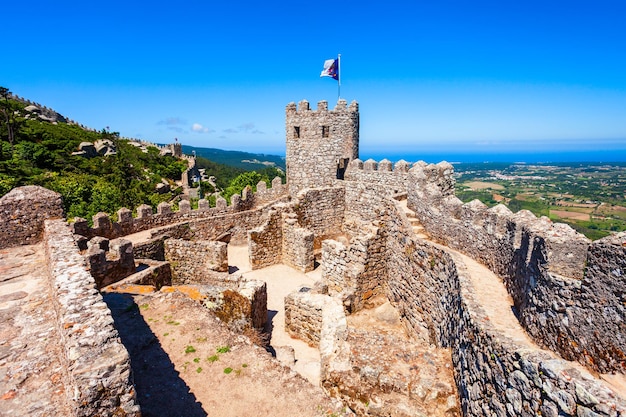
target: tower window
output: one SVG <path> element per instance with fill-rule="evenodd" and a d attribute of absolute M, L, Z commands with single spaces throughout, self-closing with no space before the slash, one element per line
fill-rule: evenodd
<path fill-rule="evenodd" d="M 300 127 L 298 126 L 294 126 L 294 138 L 300 138 Z"/>
<path fill-rule="evenodd" d="M 328 138 L 329 136 L 329 130 L 330 132 L 329 126 L 322 126 L 322 137 L 324 138 Z"/>

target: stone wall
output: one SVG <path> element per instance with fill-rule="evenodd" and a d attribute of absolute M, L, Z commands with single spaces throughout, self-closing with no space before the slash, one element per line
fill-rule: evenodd
<path fill-rule="evenodd" d="M 398 203 L 389 200 L 381 209 L 380 226 L 385 239 L 383 250 L 387 259 L 387 274 L 379 276 L 387 296 L 397 309 L 413 337 L 444 347 L 450 347 L 463 414 L 469 416 L 513 415 L 518 416 L 576 416 L 587 415 L 616 416 L 626 411 L 626 403 L 588 373 L 542 350 L 529 347 L 509 338 L 494 328 L 478 303 L 469 276 L 461 259 L 450 255 L 425 241 L 412 237 L 410 225 Z M 322 380 L 349 368 L 350 350 L 342 340 L 347 340 L 346 329 L 335 324 L 327 324 L 322 320 L 322 341 L 320 348 L 322 359 Z"/>
<path fill-rule="evenodd" d="M 328 110 L 328 103 L 320 100 L 316 111 L 311 110 L 309 104 L 306 100 L 302 100 L 297 107 L 295 103 L 288 104 L 286 108 L 286 143 L 287 181 L 290 195 L 296 195 L 302 190 L 308 188 L 321 188 L 334 186 L 351 160 L 358 158 L 359 128 L 359 120 L 358 103 L 352 102 L 349 107 L 344 99 L 340 99 L 333 110 Z"/>
<path fill-rule="evenodd" d="M 166 239 L 162 236 L 161 238 L 151 239 L 147 241 L 137 243 L 133 245 L 133 252 L 134 258 L 139 259 L 150 259 L 160 261 L 165 261 L 164 240 Z"/>
<path fill-rule="evenodd" d="M 254 270 L 281 263 L 282 259 L 282 247 L 283 231 L 282 226 L 283 222 L 282 218 L 282 214 L 286 207 L 283 205 L 274 207 L 276 209 L 268 211 L 266 222 L 257 227 L 248 231 L 248 242 L 249 256 L 251 267 Z"/>
<path fill-rule="evenodd" d="M 170 238 L 164 241 L 164 249 L 166 261 L 170 262 L 172 270 L 172 283 L 175 285 L 181 285 L 193 283 L 200 284 L 210 284 L 215 283 L 215 280 L 222 281 L 221 276 L 228 274 L 228 261 L 227 244 L 223 242 L 207 241 L 190 241 Z"/>
<path fill-rule="evenodd" d="M 323 245 L 322 252 L 322 278 L 329 288 L 329 292 L 343 301 L 344 306 L 348 312 L 355 312 L 361 310 L 366 304 L 369 299 L 383 292 L 381 285 L 386 275 L 387 264 L 384 249 L 384 242 L 379 228 L 371 226 L 361 225 L 361 229 L 352 228 L 352 237 L 348 245 L 332 240 L 326 240 Z"/>
<path fill-rule="evenodd" d="M 284 301 L 285 305 L 285 328 L 291 336 L 304 341 L 314 347 L 319 347 L 320 339 L 322 331 L 322 317 L 324 309 L 333 309 L 333 307 L 339 306 L 339 316 L 343 317 L 343 310 L 340 303 L 336 298 L 326 295 L 318 293 L 307 287 L 303 287 L 286 296 Z"/>
<path fill-rule="evenodd" d="M 148 259 L 137 259 L 137 272 L 130 276 L 100 289 L 101 293 L 110 292 L 115 292 L 122 289 L 137 285 L 150 286 L 156 291 L 160 290 L 163 286 L 172 286 L 172 276 L 169 262 L 160 261 Z"/>
<path fill-rule="evenodd" d="M 197 288 L 197 291 L 202 294 L 202 303 L 234 331 L 241 332 L 248 328 L 263 329 L 267 320 L 267 290 L 266 283 L 262 281 L 252 280 L 243 280 L 240 277 L 232 288 L 225 288 L 222 286 L 202 286 Z"/>
<path fill-rule="evenodd" d="M 135 267 L 132 242 L 124 239 L 114 239 L 110 241 L 108 239 L 100 237 L 95 237 L 87 242 L 88 247 L 86 256 L 90 272 L 96 283 L 98 289 L 118 281 L 134 273 Z"/>
<path fill-rule="evenodd" d="M 437 240 L 468 255 L 487 266 L 501 277 L 514 301 L 521 323 L 538 344 L 556 351 L 569 360 L 576 360 L 601 372 L 624 372 L 626 368 L 626 339 L 620 335 L 625 334 L 626 314 L 620 297 L 614 295 L 614 288 L 621 288 L 620 277 L 606 271 L 612 259 L 593 256 L 597 245 L 604 246 L 602 242 L 591 244 L 589 240 L 566 225 L 553 223 L 547 218 L 537 219 L 531 212 L 523 211 L 513 214 L 503 205 L 489 209 L 477 200 L 463 205 L 455 196 L 451 168 L 448 164 L 428 165 L 422 164 L 410 169 L 415 184 L 408 190 L 408 205 L 416 214 L 430 235 Z M 607 265 L 589 269 L 589 263 Z"/>
<path fill-rule="evenodd" d="M 625 304 L 626 284 L 623 275 L 626 271 L 626 251 L 623 245 L 626 240 L 626 232 L 619 235 L 610 236 L 592 243 L 586 257 L 586 271 L 582 280 L 562 277 L 542 269 L 548 251 L 543 239 L 535 237 L 528 261 L 519 263 L 516 276 L 507 280 L 515 301 L 519 306 L 521 323 L 536 338 L 540 338 L 544 345 L 559 352 L 566 359 L 577 360 L 589 367 L 604 372 L 617 372 L 626 373 L 626 311 Z M 524 247 L 529 238 L 523 238 Z"/>
<path fill-rule="evenodd" d="M 398 161 L 393 168 L 391 162 L 385 159 L 379 163 L 371 159 L 364 162 L 358 159 L 351 162 L 345 176 L 346 217 L 359 219 L 365 221 L 373 221 L 378 217 L 377 208 L 383 205 L 386 198 L 396 195 L 406 193 L 409 176 L 409 164 L 404 161 Z"/>
<path fill-rule="evenodd" d="M 348 247 L 342 242 L 329 239 L 322 242 L 322 254 L 320 264 L 323 282 L 328 286 L 330 294 L 336 295 L 340 294 L 347 289 L 351 289 L 350 277 L 354 275 L 348 272 L 350 265 L 348 255 Z"/>
<path fill-rule="evenodd" d="M 153 213 L 153 208 L 147 205 L 142 205 L 136 208 L 136 217 L 133 217 L 132 212 L 126 208 L 121 208 L 117 213 L 118 222 L 112 222 L 107 213 L 99 213 L 93 216 L 93 227 L 89 227 L 87 220 L 78 218 L 71 224 L 75 233 L 90 238 L 96 236 L 101 236 L 111 239 L 143 231 L 186 222 L 191 226 L 196 225 L 201 228 L 200 232 L 211 234 L 211 226 L 215 229 L 224 229 L 233 228 L 238 232 L 237 237 L 243 242 L 246 238 L 246 230 L 241 231 L 235 226 L 247 218 L 250 212 L 261 210 L 271 202 L 279 201 L 287 198 L 287 187 L 281 183 L 280 178 L 275 178 L 272 182 L 272 188 L 262 187 L 255 193 L 245 191 L 243 196 L 236 195 L 232 196 L 230 207 L 222 197 L 218 199 L 216 207 L 210 208 L 207 200 L 200 200 L 198 209 L 192 211 L 188 202 L 184 201 L 180 202 L 178 211 L 173 211 L 169 203 L 161 203 L 157 208 L 157 212 Z M 234 216 L 235 222 L 229 222 L 230 216 Z M 204 240 L 214 239 L 201 236 Z M 257 222 L 251 228 L 261 224 Z M 225 223 L 224 227 L 220 227 L 221 223 Z"/>
<path fill-rule="evenodd" d="M 314 235 L 314 245 L 315 249 L 320 249 L 322 240 L 329 238 L 335 238 L 342 234 L 344 219 L 344 213 L 346 208 L 345 187 L 333 187 L 329 188 L 306 189 L 298 194 L 297 199 L 294 203 L 294 210 L 297 215 L 299 224 L 303 227 L 312 231 Z"/>
<path fill-rule="evenodd" d="M 230 235 L 230 242 L 234 244 L 243 244 L 247 243 L 248 231 L 255 228 L 264 223 L 267 218 L 269 211 L 274 210 L 270 204 L 256 209 L 230 214 L 226 214 L 197 220 L 190 223 L 191 228 L 195 239 L 204 240 L 218 240 L 221 236 Z"/>
<path fill-rule="evenodd" d="M 50 307 L 55 309 L 58 317 L 58 327 L 65 350 L 67 366 L 73 389 L 68 389 L 67 394 L 74 407 L 76 416 L 114 415 L 119 416 L 141 416 L 140 410 L 136 402 L 128 352 L 122 344 L 114 327 L 111 313 L 96 288 L 94 280 L 87 271 L 84 258 L 80 255 L 70 230 L 64 220 L 45 220 L 44 237 L 49 275 L 55 303 Z"/>
<path fill-rule="evenodd" d="M 315 258 L 314 253 L 314 236 L 312 231 L 299 227 L 296 214 L 292 213 L 285 213 L 283 216 L 282 251 L 282 263 L 295 269 L 306 273 L 312 271 L 314 267 Z"/>
<path fill-rule="evenodd" d="M 49 219 L 58 219 L 64 217 L 61 195 L 39 186 L 16 187 L 0 199 L 0 236 L 0 249 L 14 246 L 32 244 L 41 241 L 44 229 L 44 220 Z"/>

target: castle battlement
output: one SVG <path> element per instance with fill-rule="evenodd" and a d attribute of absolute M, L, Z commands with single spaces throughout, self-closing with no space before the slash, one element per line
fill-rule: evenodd
<path fill-rule="evenodd" d="M 391 172 L 408 173 L 411 167 L 410 163 L 404 160 L 399 160 L 394 164 L 390 161 L 388 159 L 384 159 L 378 162 L 372 159 L 369 159 L 364 162 L 358 158 L 350 162 L 349 167 L 350 170 L 361 170 L 366 171 Z"/>
<path fill-rule="evenodd" d="M 375 386 L 362 397 L 353 395 L 367 384 L 351 361 L 361 348 L 351 340 L 345 317 L 382 298 L 394 308 L 407 334 L 416 341 L 447 352 L 445 366 L 455 371 L 445 400 L 450 412 L 460 411 L 465 416 L 518 415 L 586 415 L 617 416 L 626 412 L 626 401 L 602 380 L 567 360 L 576 360 L 595 372 L 626 373 L 625 311 L 622 304 L 626 288 L 626 232 L 592 242 L 568 226 L 523 210 L 513 214 L 504 204 L 489 208 L 478 200 L 464 203 L 455 196 L 454 166 L 446 162 L 435 163 L 358 159 L 359 118 L 358 105 L 341 99 L 333 111 L 324 100 L 313 111 L 306 100 L 286 107 L 287 185 L 275 177 L 270 188 L 262 181 L 254 194 L 248 187 L 228 202 L 219 197 L 214 208 L 203 198 L 193 210 L 189 201 L 179 201 L 177 209 L 165 201 L 155 208 L 144 204 L 134 209 L 121 208 L 114 222 L 106 212 L 93 216 L 93 228 L 82 218 L 73 223 L 74 236 L 60 219 L 63 215 L 60 195 L 38 187 L 20 187 L 0 199 L 0 241 L 9 247 L 45 240 L 64 342 L 69 352 L 79 344 L 77 366 L 69 369 L 78 389 L 100 379 L 78 372 L 88 360 L 100 363 L 99 351 L 89 351 L 90 335 L 78 324 L 67 325 L 69 313 L 80 306 L 82 323 L 96 317 L 107 317 L 106 332 L 114 340 L 112 322 L 97 296 L 92 277 L 79 262 L 81 244 L 100 266 L 116 260 L 128 246 L 122 239 L 112 243 L 114 256 L 109 259 L 102 248 L 106 239 L 96 238 L 88 248 L 87 239 L 99 236 L 111 239 L 149 230 L 150 238 L 133 247 L 134 254 L 155 259 L 168 253 L 178 271 L 189 271 L 189 280 L 206 273 L 206 265 L 198 265 L 197 258 L 208 259 L 212 273 L 228 274 L 227 244 L 246 245 L 253 270 L 281 263 L 306 272 L 320 263 L 322 277 L 316 287 L 288 298 L 288 325 L 295 335 L 320 345 L 320 385 L 357 410 L 364 410 L 364 399 L 376 398 L 378 409 L 389 414 L 413 405 L 421 385 L 411 385 L 384 369 L 398 361 L 385 354 L 369 367 L 382 370 Z M 130 411 L 134 410 L 126 356 L 111 399 L 126 395 Z M 393 377 L 394 400 L 386 402 L 379 382 Z M 79 399 L 88 405 L 96 405 L 92 390 Z M 378 341 L 377 329 L 372 328 L 366 343 Z M 260 304 L 259 313 L 267 313 L 267 306 Z M 65 292 L 66 286 L 80 291 Z"/>
<path fill-rule="evenodd" d="M 358 102 L 352 101 L 349 106 L 345 99 L 339 99 L 334 109 L 329 110 L 328 105 L 328 101 L 322 100 L 317 103 L 317 109 L 315 110 L 311 109 L 310 104 L 307 100 L 302 100 L 297 104 L 294 102 L 289 103 L 286 107 L 287 114 L 298 114 L 310 116 L 316 113 L 321 113 L 334 112 L 343 113 L 347 112 L 352 113 L 358 113 L 359 109 Z"/>
<path fill-rule="evenodd" d="M 280 177 L 276 177 L 272 182 L 272 187 L 268 188 L 264 181 L 260 181 L 257 185 L 257 193 L 252 192 L 247 186 L 240 195 L 236 194 L 231 197 L 230 205 L 221 197 L 217 198 L 215 207 L 210 207 L 208 199 L 199 199 L 197 209 L 192 209 L 190 201 L 182 200 L 178 203 L 178 210 L 173 210 L 172 205 L 166 202 L 161 202 L 157 207 L 156 214 L 150 205 L 142 204 L 135 209 L 135 218 L 129 208 L 120 208 L 117 212 L 117 221 L 113 221 L 110 214 L 102 212 L 95 214 L 92 219 L 93 226 L 91 227 L 86 219 L 76 218 L 72 224 L 73 229 L 76 234 L 90 238 L 94 236 L 100 236 L 112 239 L 159 227 L 163 227 L 186 221 L 203 219 L 248 211 L 278 200 L 286 196 L 287 192 L 287 186 L 282 184 Z"/>

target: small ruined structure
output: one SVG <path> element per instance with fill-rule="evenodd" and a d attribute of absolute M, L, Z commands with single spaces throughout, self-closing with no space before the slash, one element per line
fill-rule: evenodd
<path fill-rule="evenodd" d="M 228 267 L 228 244 L 246 244 L 251 267 L 256 270 L 281 263 L 304 273 L 321 267 L 321 282 L 290 294 L 285 301 L 286 328 L 292 336 L 320 349 L 322 387 L 359 415 L 568 416 L 617 416 L 626 414 L 625 394 L 606 382 L 600 373 L 626 373 L 626 312 L 623 298 L 626 291 L 626 233 L 592 242 L 568 227 L 523 211 L 513 214 L 504 205 L 489 209 L 477 201 L 464 204 L 454 196 L 453 166 L 445 162 L 436 164 L 359 160 L 359 105 L 340 100 L 332 111 L 324 100 L 312 111 L 308 102 L 290 103 L 286 109 L 287 185 L 276 178 L 270 186 L 259 182 L 256 194 L 245 190 L 229 202 L 219 198 L 215 208 L 202 199 L 193 211 L 188 201 L 181 201 L 176 212 L 165 202 L 153 214 L 151 206 L 136 207 L 136 218 L 128 208 L 119 209 L 115 223 L 104 212 L 94 216 L 92 227 L 83 219 L 75 219 L 70 228 L 61 219 L 58 197 L 43 189 L 18 188 L 0 200 L 5 248 L 43 239 L 48 251 L 47 261 L 61 317 L 57 327 L 67 340 L 67 352 L 80 401 L 70 400 L 86 416 L 96 406 L 123 415 L 137 415 L 122 345 L 117 344 L 111 322 L 101 323 L 116 351 L 112 388 L 103 392 L 84 388 L 96 386 L 98 376 L 71 364 L 88 356 L 95 363 L 106 362 L 110 356 L 94 356 L 91 330 L 77 333 L 101 305 L 99 291 L 127 285 L 180 288 L 236 327 L 259 327 L 265 322 L 267 293 L 264 283 L 247 281 Z M 390 322 L 386 329 L 355 325 L 366 312 L 375 312 Z M 129 248 L 124 239 L 138 232 L 150 233 L 146 242 Z M 131 263 L 154 269 L 137 276 L 130 270 Z M 72 317 L 76 304 L 95 306 L 79 310 L 83 321 Z M 76 281 L 90 288 L 79 291 L 64 291 Z M 24 201 L 35 192 L 47 198 Z"/>

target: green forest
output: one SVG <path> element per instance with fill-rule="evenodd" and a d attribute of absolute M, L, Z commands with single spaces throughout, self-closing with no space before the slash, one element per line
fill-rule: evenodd
<path fill-rule="evenodd" d="M 158 148 L 148 146 L 144 151 L 121 138 L 119 133 L 103 129 L 99 131 L 86 130 L 77 125 L 60 122 L 54 123 L 39 120 L 24 110 L 25 103 L 12 99 L 9 89 L 0 86 L 0 198 L 15 187 L 27 185 L 39 185 L 60 193 L 63 198 L 65 212 L 68 219 L 79 217 L 91 220 L 92 216 L 100 212 L 106 212 L 114 217 L 118 209 L 124 207 L 132 210 L 142 204 L 148 204 L 155 208 L 160 202 L 169 202 L 175 205 L 183 189 L 176 184 L 187 167 L 187 162 L 169 155 L 161 155 Z M 276 175 L 283 175 L 281 171 L 272 167 L 250 172 L 199 158 L 196 165 L 206 169 L 207 176 L 214 176 L 222 195 L 228 200 L 232 194 L 240 193 L 247 185 L 254 189 L 259 180 L 266 180 L 269 184 Z M 82 142 L 94 142 L 107 139 L 113 143 L 115 154 L 89 158 L 71 154 L 77 151 Z M 168 192 L 157 193 L 157 183 L 166 182 L 170 185 Z M 200 185 L 206 196 L 214 192 L 214 188 L 201 181 Z"/>

